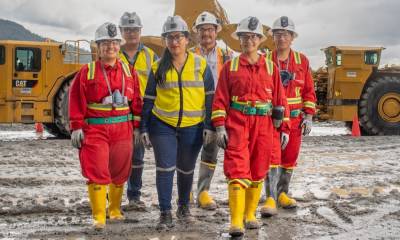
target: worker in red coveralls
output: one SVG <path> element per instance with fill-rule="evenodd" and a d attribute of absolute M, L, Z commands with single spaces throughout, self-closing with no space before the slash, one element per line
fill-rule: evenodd
<path fill-rule="evenodd" d="M 108 189 L 108 215 L 110 220 L 120 220 L 124 219 L 120 209 L 123 187 L 129 176 L 131 168 L 131 159 L 133 148 L 133 130 L 139 126 L 142 102 L 140 96 L 138 78 L 135 72 L 129 70 L 129 66 L 117 59 L 122 39 L 118 33 L 116 25 L 109 23 L 105 23 L 96 30 L 95 36 L 100 60 L 95 61 L 83 66 L 76 76 L 70 91 L 69 102 L 69 110 L 72 146 L 79 148 L 79 155 L 83 177 L 87 178 L 89 196 L 95 229 L 101 229 L 105 227 L 106 219 L 106 201 Z"/>
<path fill-rule="evenodd" d="M 279 74 L 279 70 L 272 62 L 257 52 L 260 43 L 266 39 L 262 25 L 256 17 L 247 17 L 239 23 L 236 31 L 232 36 L 240 41 L 243 53 L 229 61 L 222 68 L 216 91 L 213 105 L 212 120 L 217 132 L 217 144 L 225 150 L 224 163 L 224 173 L 228 180 L 229 204 L 231 218 L 230 235 L 236 237 L 244 234 L 244 227 L 251 229 L 260 227 L 255 215 L 259 200 L 263 182 L 269 167 L 269 157 L 271 153 L 272 145 L 273 121 L 271 115 L 273 106 L 285 106 L 286 102 Z M 289 133 L 288 124 L 282 124 L 281 131 Z M 288 138 L 282 140 L 287 142 Z"/>
<path fill-rule="evenodd" d="M 295 30 L 294 22 L 286 16 L 282 16 L 275 21 L 272 28 L 274 41 L 277 49 L 271 53 L 267 53 L 267 57 L 275 63 L 279 68 L 289 107 L 291 124 L 290 139 L 286 148 L 281 150 L 281 146 L 275 143 L 271 163 L 271 167 L 268 178 L 266 180 L 266 192 L 267 198 L 265 203 L 261 209 L 262 216 L 267 217 L 277 214 L 276 205 L 276 200 L 282 208 L 293 208 L 297 206 L 295 199 L 288 197 L 289 185 L 294 167 L 296 166 L 301 144 L 302 136 L 310 133 L 312 125 L 312 117 L 315 113 L 315 107 L 316 97 L 314 89 L 314 83 L 312 78 L 311 71 L 307 57 L 302 54 L 291 49 L 291 44 L 298 34 Z M 279 132 L 275 137 L 279 137 Z"/>

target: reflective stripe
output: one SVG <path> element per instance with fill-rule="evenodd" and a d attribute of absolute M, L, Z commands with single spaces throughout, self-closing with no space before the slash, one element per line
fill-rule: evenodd
<path fill-rule="evenodd" d="M 237 57 L 239 56 L 235 57 L 231 60 L 230 67 L 230 71 L 236 71 L 238 70 L 239 62 L 239 57 Z"/>
<path fill-rule="evenodd" d="M 104 111 L 109 111 L 113 110 L 113 106 L 108 104 L 104 104 L 93 103 L 89 104 L 87 106 L 88 109 Z M 129 106 L 123 106 L 121 107 L 115 107 L 114 109 L 119 111 L 124 110 L 129 110 Z"/>
<path fill-rule="evenodd" d="M 271 61 L 272 61 L 272 52 L 267 52 L 266 54 L 266 58 Z"/>
<path fill-rule="evenodd" d="M 147 71 L 143 74 L 147 75 L 150 71 L 151 69 L 151 57 L 149 49 L 146 47 L 143 48 L 143 49 L 145 53 L 146 61 L 146 67 Z M 143 72 L 142 70 L 141 72 Z"/>
<path fill-rule="evenodd" d="M 88 67 L 87 80 L 93 80 L 94 78 L 95 67 L 95 63 L 94 61 L 89 63 L 88 62 Z"/>
<path fill-rule="evenodd" d="M 193 169 L 189 171 L 184 171 L 178 168 L 176 168 L 177 172 L 179 172 L 186 175 L 189 175 L 194 173 L 194 169 Z"/>
<path fill-rule="evenodd" d="M 283 118 L 284 123 L 285 122 L 290 121 L 290 118 Z"/>
<path fill-rule="evenodd" d="M 261 184 L 263 184 L 264 180 L 261 180 L 257 181 L 252 181 L 250 187 L 255 188 L 259 186 Z"/>
<path fill-rule="evenodd" d="M 201 164 L 208 166 L 209 168 L 216 169 L 214 168 L 218 165 L 216 164 L 209 163 L 202 161 L 200 161 L 200 165 Z"/>
<path fill-rule="evenodd" d="M 301 64 L 301 56 L 299 52 L 294 51 L 294 55 L 295 63 L 297 64 Z"/>
<path fill-rule="evenodd" d="M 173 167 L 167 168 L 156 167 L 156 171 L 165 172 L 170 172 L 174 171 L 176 167 L 174 165 Z"/>
<path fill-rule="evenodd" d="M 154 100 L 156 99 L 156 96 L 149 95 L 145 95 L 144 98 Z"/>
<path fill-rule="evenodd" d="M 242 186 L 246 188 L 250 187 L 252 182 L 250 180 L 246 179 L 232 179 L 228 181 L 228 184 L 237 183 L 241 184 Z"/>
<path fill-rule="evenodd" d="M 134 116 L 133 119 L 135 121 L 141 121 L 141 117 L 139 116 Z"/>
<path fill-rule="evenodd" d="M 132 77 L 131 74 L 129 67 L 125 62 L 121 61 L 119 61 L 121 64 L 126 76 L 131 77 Z"/>
<path fill-rule="evenodd" d="M 158 108 L 158 107 L 154 105 L 153 109 L 157 114 L 168 117 L 179 117 L 179 110 L 177 111 L 168 112 Z M 204 117 L 204 110 L 200 111 L 190 111 L 184 110 L 182 116 L 187 117 Z"/>
<path fill-rule="evenodd" d="M 294 98 L 287 98 L 287 101 L 289 105 L 297 104 L 301 104 L 302 102 L 302 98 L 300 97 L 296 97 Z"/>
<path fill-rule="evenodd" d="M 301 92 L 301 88 L 299 87 L 295 87 L 295 93 L 297 97 L 301 97 L 301 93 L 299 92 Z"/>
<path fill-rule="evenodd" d="M 199 81 L 199 74 L 201 67 L 201 58 L 199 56 L 195 55 L 194 58 L 194 72 L 195 82 L 200 82 L 202 83 L 202 87 L 204 87 L 204 83 L 203 81 Z M 198 86 L 194 86 L 192 87 L 196 87 Z M 184 85 L 182 85 L 183 86 L 184 88 Z M 183 84 L 183 82 L 181 83 Z"/>
<path fill-rule="evenodd" d="M 205 95 L 210 95 L 215 93 L 215 91 L 209 91 L 205 92 Z"/>
<path fill-rule="evenodd" d="M 273 62 L 267 58 L 265 58 L 267 73 L 272 76 L 273 74 L 274 69 L 273 66 Z"/>
<path fill-rule="evenodd" d="M 275 165 L 276 164 L 272 164 L 271 163 L 270 168 L 277 168 L 281 166 L 279 164 Z"/>
<path fill-rule="evenodd" d="M 306 101 L 303 103 L 304 107 L 313 108 L 315 108 L 315 103 L 314 102 Z"/>
<path fill-rule="evenodd" d="M 204 82 L 202 81 L 197 81 L 199 80 L 194 81 L 182 80 L 181 83 L 182 83 L 182 87 L 189 87 L 193 88 L 200 87 L 204 87 Z M 177 82 L 166 82 L 162 84 L 158 84 L 157 87 L 161 88 L 159 89 L 164 89 L 179 88 L 179 82 L 175 81 Z"/>
<path fill-rule="evenodd" d="M 216 110 L 212 112 L 211 119 L 213 119 L 219 117 L 226 117 L 226 111 L 224 110 Z"/>
<path fill-rule="evenodd" d="M 132 169 L 135 169 L 144 168 L 144 167 L 143 163 L 142 165 L 132 165 Z"/>

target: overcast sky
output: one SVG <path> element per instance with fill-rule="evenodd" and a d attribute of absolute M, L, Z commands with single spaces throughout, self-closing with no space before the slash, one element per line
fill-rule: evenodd
<path fill-rule="evenodd" d="M 281 15 L 286 15 L 293 19 L 296 25 L 299 36 L 294 43 L 294 48 L 306 54 L 309 58 L 314 69 L 324 64 L 323 54 L 319 49 L 332 45 L 357 45 L 380 46 L 386 47 L 382 57 L 382 64 L 391 63 L 400 64 L 400 0 L 219 0 L 219 2 L 226 11 L 231 23 L 235 23 L 248 16 L 256 16 L 266 25 L 271 26 L 273 21 Z M 119 17 L 126 11 L 136 11 L 140 16 L 144 24 L 143 35 L 160 35 L 161 27 L 167 16 L 173 14 L 174 6 L 174 0 L 115 0 L 107 1 L 85 0 L 70 0 L 66 1 L 50 0 L 0 0 L 0 18 L 6 19 L 18 22 L 34 33 L 60 41 L 68 39 L 93 39 L 95 30 L 98 26 L 107 21 L 118 23 Z"/>

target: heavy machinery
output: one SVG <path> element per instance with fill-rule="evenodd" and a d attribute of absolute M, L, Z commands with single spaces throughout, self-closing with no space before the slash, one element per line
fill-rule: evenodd
<path fill-rule="evenodd" d="M 50 41 L 40 42 L 22 41 L 0 40 L 0 123 L 27 123 L 42 122 L 48 131 L 55 135 L 60 137 L 69 135 L 68 112 L 68 89 L 76 73 L 82 66 L 81 60 L 83 55 L 93 55 L 90 53 L 80 51 L 81 45 L 88 42 L 84 40 L 74 41 L 67 41 L 63 44 Z"/>
<path fill-rule="evenodd" d="M 395 67 L 387 67 L 383 69 L 378 69 L 383 47 L 362 47 L 340 46 L 331 46 L 321 50 L 325 52 L 327 68 L 321 68 L 314 74 L 319 111 L 318 115 L 320 119 L 326 119 L 346 122 L 350 127 L 354 117 L 358 115 L 361 130 L 364 135 L 400 135 L 400 69 Z"/>

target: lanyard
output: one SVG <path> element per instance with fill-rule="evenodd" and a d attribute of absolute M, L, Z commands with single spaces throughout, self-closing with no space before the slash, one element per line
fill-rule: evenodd
<path fill-rule="evenodd" d="M 106 82 L 110 95 L 111 96 L 113 95 L 112 92 L 110 85 L 110 83 L 104 67 L 104 64 L 101 64 L 101 68 L 102 70 L 103 76 Z M 123 71 L 121 71 L 122 73 L 122 96 L 124 96 L 125 84 L 125 77 Z"/>
<path fill-rule="evenodd" d="M 290 50 L 288 57 L 286 66 L 286 70 L 284 71 L 290 72 L 288 70 L 290 62 L 291 51 Z M 277 55 L 278 65 L 279 71 L 282 71 L 280 63 L 280 60 L 279 60 Z"/>

